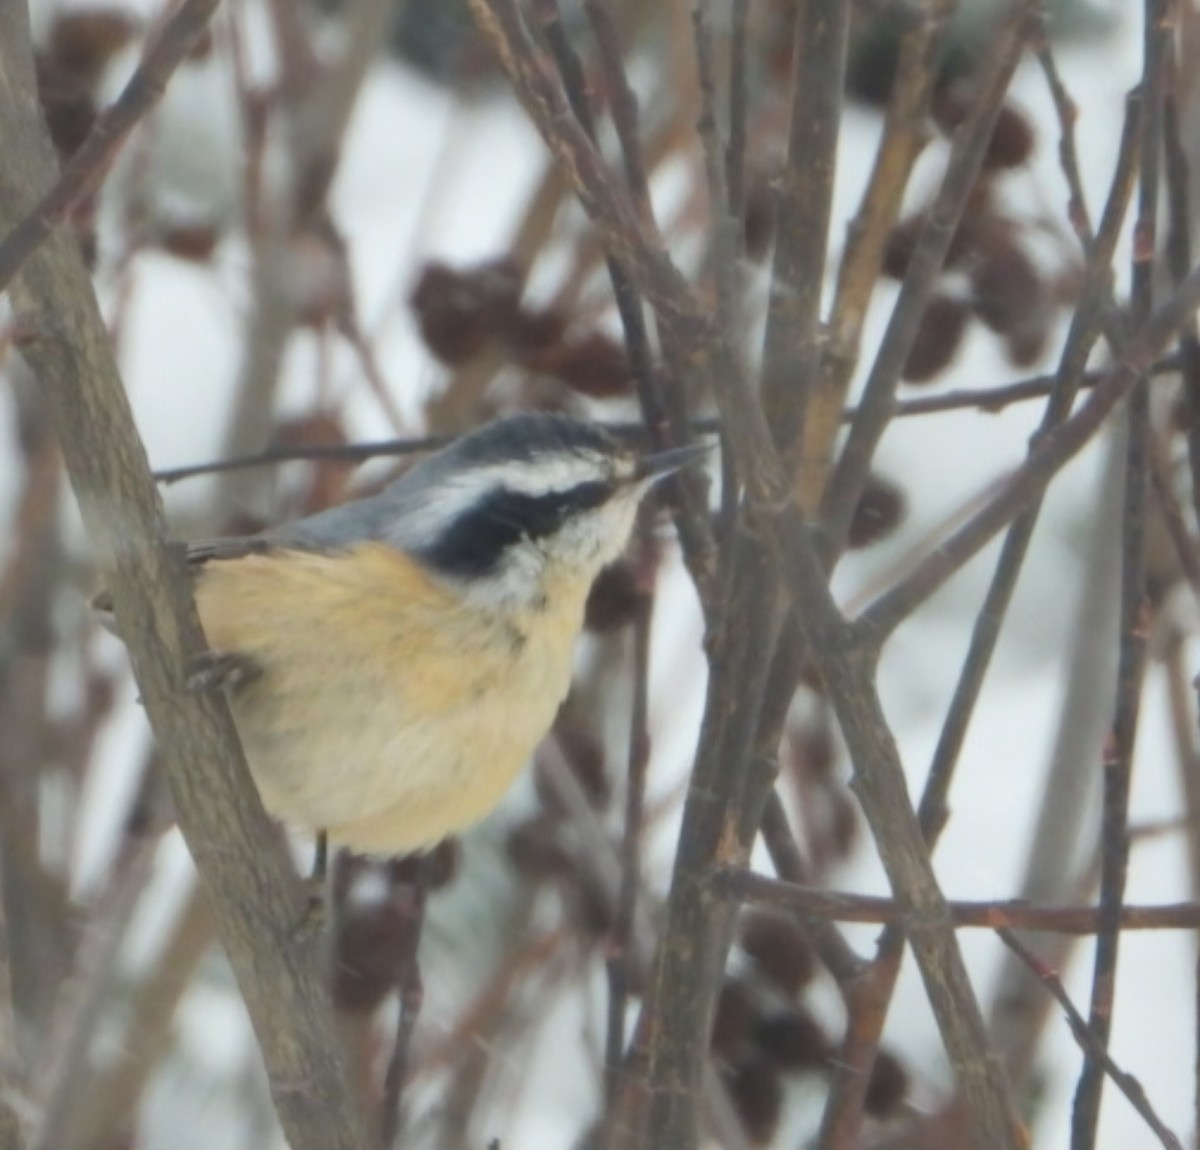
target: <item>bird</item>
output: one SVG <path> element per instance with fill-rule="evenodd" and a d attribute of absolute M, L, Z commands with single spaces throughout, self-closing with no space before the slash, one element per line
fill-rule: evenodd
<path fill-rule="evenodd" d="M 378 493 L 251 536 L 192 543 L 186 547 L 198 611 L 209 646 L 201 676 L 228 696 L 252 778 L 268 811 L 282 822 L 357 854 L 387 856 L 422 851 L 478 822 L 497 805 L 550 727 L 570 684 L 573 653 L 590 587 L 601 569 L 619 557 L 628 542 L 640 502 L 656 482 L 703 455 L 703 444 L 640 455 L 591 422 L 551 413 L 525 413 L 494 420 L 426 458 Z"/>

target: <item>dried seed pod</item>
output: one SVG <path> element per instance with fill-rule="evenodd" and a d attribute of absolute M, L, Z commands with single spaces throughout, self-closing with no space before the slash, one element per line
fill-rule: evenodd
<path fill-rule="evenodd" d="M 942 267 L 949 269 L 962 266 L 993 231 L 1005 229 L 1005 222 L 997 216 L 993 196 L 987 183 L 979 183 L 971 190 L 958 225 L 952 237 Z M 898 222 L 893 228 L 885 245 L 881 270 L 883 274 L 895 279 L 903 278 L 928 217 L 927 211 L 919 211 Z"/>
<path fill-rule="evenodd" d="M 807 1010 L 793 1008 L 775 1012 L 757 1020 L 753 1029 L 752 1040 L 760 1055 L 781 1071 L 794 1072 L 824 1069 L 833 1046 L 823 1027 Z"/>
<path fill-rule="evenodd" d="M 397 877 L 408 868 L 415 873 L 415 855 L 389 861 L 385 869 L 389 882 L 383 897 L 362 901 L 349 898 L 352 886 L 364 872 L 378 869 L 371 861 L 347 857 L 343 851 L 335 862 L 333 891 L 342 912 L 337 916 L 332 969 L 332 996 L 338 1009 L 355 1014 L 371 1014 L 396 987 L 404 965 L 411 955 L 421 907 L 409 878 Z"/>
<path fill-rule="evenodd" d="M 905 382 L 915 384 L 930 382 L 943 373 L 953 360 L 961 345 L 969 314 L 968 306 L 961 300 L 940 293 L 932 296 L 919 323 L 913 343 L 901 374 Z"/>
<path fill-rule="evenodd" d="M 907 511 L 907 499 L 902 489 L 877 475 L 872 475 L 868 479 L 852 518 L 848 534 L 848 546 L 852 549 L 860 549 L 873 545 L 889 535 L 899 526 Z"/>
<path fill-rule="evenodd" d="M 94 99 L 89 88 L 79 82 L 49 57 L 39 56 L 36 61 L 38 96 L 55 149 L 62 159 L 69 158 L 85 140 L 95 121 L 96 111 Z"/>
<path fill-rule="evenodd" d="M 594 399 L 616 398 L 629 394 L 633 383 L 625 347 L 603 332 L 592 332 L 534 354 L 527 354 L 521 360 L 522 365 L 533 371 L 554 377 L 573 390 Z"/>
<path fill-rule="evenodd" d="M 611 893 L 591 871 L 579 868 L 576 873 L 577 881 L 569 890 L 570 897 L 569 904 L 579 928 L 584 934 L 599 939 L 607 938 L 612 932 L 615 923 L 616 907 Z"/>
<path fill-rule="evenodd" d="M 789 769 L 806 780 L 828 780 L 837 761 L 836 745 L 829 724 L 821 719 L 811 719 L 805 722 L 790 725 L 785 733 Z"/>
<path fill-rule="evenodd" d="M 352 286 L 346 244 L 331 219 L 326 216 L 291 237 L 287 253 L 289 268 L 288 282 L 299 325 L 319 329 L 328 324 L 338 324 L 352 312 Z"/>
<path fill-rule="evenodd" d="M 744 982 L 734 977 L 726 976 L 723 982 L 716 1001 L 709 1041 L 710 1050 L 714 1058 L 726 1063 L 732 1063 L 742 1054 L 758 1015 L 751 992 Z"/>
<path fill-rule="evenodd" d="M 984 172 L 1020 167 L 1027 162 L 1032 153 L 1035 141 L 1035 132 L 1026 115 L 1009 104 L 1005 104 L 1000 110 L 983 162 Z M 968 83 L 954 83 L 935 95 L 932 108 L 934 119 L 945 132 L 952 133 L 970 114 L 975 98 L 974 84 Z"/>
<path fill-rule="evenodd" d="M 453 366 L 467 362 L 506 331 L 518 312 L 522 278 L 513 261 L 502 259 L 463 270 L 438 262 L 426 264 L 410 297 L 410 305 L 415 312 L 422 337 L 432 353 L 445 364 Z"/>
<path fill-rule="evenodd" d="M 575 864 L 569 850 L 559 841 L 556 822 L 550 815 L 539 815 L 514 827 L 508 834 L 505 850 L 518 873 L 531 880 L 539 882 L 559 879 L 574 872 Z"/>
<path fill-rule="evenodd" d="M 972 307 L 979 319 L 994 332 L 1003 335 L 1029 328 L 1032 319 L 1040 319 L 1049 309 L 1050 302 L 1048 290 L 1041 274 L 1031 259 L 1011 234 L 994 233 L 977 253 L 969 270 L 973 294 Z"/>
<path fill-rule="evenodd" d="M 1025 165 L 1031 157 L 1036 140 L 1036 135 L 1032 124 L 1025 114 L 1006 104 L 1001 109 L 983 162 L 985 169 L 999 170 L 1016 168 Z"/>
<path fill-rule="evenodd" d="M 858 841 L 860 825 L 857 805 L 841 790 L 830 793 L 831 810 L 830 815 L 829 836 L 833 857 L 844 860 L 850 857 L 853 853 Z"/>
<path fill-rule="evenodd" d="M 723 1076 L 731 1101 L 740 1120 L 747 1140 L 754 1146 L 764 1146 L 771 1142 L 778 1128 L 783 1106 L 783 1087 L 779 1074 L 769 1062 L 763 1059 L 752 1059 L 727 1070 Z"/>
<path fill-rule="evenodd" d="M 397 913 L 385 904 L 376 907 L 355 909 L 342 916 L 335 943 L 335 960 L 332 964 L 332 997 L 336 1008 L 347 1013 L 372 1014 L 396 987 L 401 965 L 411 950 L 412 931 L 415 925 L 411 915 Z"/>
<path fill-rule="evenodd" d="M 1021 329 L 1008 333 L 1004 341 L 1005 352 L 1010 364 L 1018 368 L 1030 368 L 1044 358 L 1050 341 L 1050 313 L 1042 313 L 1038 318 L 1030 317 L 1030 322 Z"/>
<path fill-rule="evenodd" d="M 891 229 L 884 248 L 881 270 L 884 275 L 900 281 L 905 275 L 915 247 L 927 220 L 927 213 L 918 212 L 900 221 Z"/>
<path fill-rule="evenodd" d="M 743 913 L 737 926 L 741 947 L 761 975 L 786 996 L 795 997 L 814 975 L 816 968 L 814 955 L 807 939 L 795 919 L 783 913 L 766 908 L 752 908 Z"/>
<path fill-rule="evenodd" d="M 91 91 L 100 80 L 106 67 L 115 54 L 131 42 L 140 29 L 140 23 L 131 12 L 117 6 L 63 11 L 56 15 L 50 28 L 45 54 L 60 74 L 71 77 L 82 89 Z"/>
<path fill-rule="evenodd" d="M 610 633 L 631 625 L 645 605 L 646 596 L 633 563 L 623 558 L 603 569 L 593 584 L 586 603 L 584 621 L 585 629 L 598 633 Z"/>
<path fill-rule="evenodd" d="M 388 862 L 387 870 L 389 881 L 393 886 L 411 886 L 421 881 L 427 891 L 437 890 L 450 884 L 458 874 L 461 856 L 461 850 L 457 838 L 446 838 L 426 852 L 395 857 Z"/>
<path fill-rule="evenodd" d="M 513 314 L 502 333 L 505 344 L 517 361 L 522 363 L 529 357 L 540 353 L 561 343 L 569 326 L 569 317 L 555 309 L 530 309 L 520 308 Z"/>
<path fill-rule="evenodd" d="M 280 446 L 332 448 L 342 447 L 349 442 L 349 436 L 339 412 L 316 409 L 303 416 L 279 423 L 272 438 L 273 444 Z M 307 515 L 344 502 L 347 496 L 347 484 L 356 464 L 346 459 L 324 458 L 314 460 L 309 469 L 311 482 L 300 510 L 301 514 Z"/>
<path fill-rule="evenodd" d="M 765 259 L 774 240 L 775 218 L 775 196 L 772 189 L 770 179 L 766 173 L 758 172 L 750 176 L 745 190 L 743 212 L 743 241 L 746 258 L 757 264 Z"/>
<path fill-rule="evenodd" d="M 898 21 L 874 12 L 858 20 L 851 40 L 846 63 L 845 88 L 848 97 L 878 109 L 886 108 L 893 88 L 899 55 L 899 42 L 902 30 Z"/>
<path fill-rule="evenodd" d="M 166 252 L 188 262 L 206 264 L 211 260 L 220 238 L 220 232 L 210 224 L 180 224 L 168 225 L 158 237 L 158 245 Z"/>
<path fill-rule="evenodd" d="M 864 1101 L 864 1110 L 873 1116 L 882 1118 L 894 1115 L 906 1099 L 909 1087 L 909 1074 L 897 1057 L 886 1050 L 880 1050 L 877 1054 Z"/>

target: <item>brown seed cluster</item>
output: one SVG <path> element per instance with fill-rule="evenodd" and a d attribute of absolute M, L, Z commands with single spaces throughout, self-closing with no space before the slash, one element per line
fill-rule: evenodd
<path fill-rule="evenodd" d="M 901 524 L 907 512 L 907 498 L 903 489 L 891 481 L 873 473 L 868 479 L 851 520 L 847 540 L 850 549 L 863 549 L 871 546 L 890 536 Z"/>
<path fill-rule="evenodd" d="M 942 284 L 928 302 L 901 376 L 907 384 L 924 384 L 937 381 L 953 362 L 973 320 L 1000 337 L 1008 362 L 1017 367 L 1030 367 L 1046 354 L 1059 303 L 1057 287 L 1028 253 L 1024 226 L 1002 211 L 995 181 L 1004 173 L 1027 166 L 1038 139 L 1028 115 L 1007 103 L 1000 111 L 983 162 L 983 168 L 952 239 L 943 267 Z M 938 85 L 931 110 L 936 128 L 951 137 L 970 113 L 975 93 L 971 76 L 960 76 Z M 883 275 L 901 280 L 928 219 L 928 209 L 918 211 L 896 224 L 883 255 Z"/>
<path fill-rule="evenodd" d="M 624 344 L 603 331 L 574 324 L 571 317 L 553 308 L 537 308 L 521 303 L 525 274 L 511 259 L 503 258 L 460 269 L 435 261 L 425 265 L 409 299 L 422 337 L 432 354 L 449 367 L 460 367 L 487 354 L 539 376 L 555 380 L 568 390 L 597 400 L 627 396 L 633 384 Z"/>
<path fill-rule="evenodd" d="M 753 1146 L 768 1146 L 777 1134 L 783 1113 L 787 1081 L 829 1072 L 837 1044 L 817 1017 L 801 1000 L 817 973 L 817 964 L 807 937 L 793 916 L 760 907 L 744 911 L 738 925 L 738 941 L 745 966 L 727 975 L 718 994 L 710 1037 L 710 1050 L 746 1137 Z M 867 1095 L 866 1110 L 875 1118 L 894 1116 L 907 1098 L 908 1078 L 900 1061 L 884 1050 L 878 1056 Z"/>
<path fill-rule="evenodd" d="M 616 892 L 603 869 L 597 863 L 587 835 L 581 834 L 578 819 L 580 811 L 571 797 L 572 790 L 596 816 L 603 816 L 612 806 L 612 772 L 603 746 L 594 733 L 572 715 L 569 703 L 560 711 L 550 737 L 538 748 L 533 765 L 534 790 L 539 800 L 539 810 L 510 830 L 505 849 L 513 868 L 532 885 L 542 885 L 557 891 L 566 922 L 585 940 L 602 947 L 608 942 L 616 920 Z M 636 992 L 642 972 L 629 969 L 631 990 Z"/>
<path fill-rule="evenodd" d="M 422 856 L 402 856 L 383 862 L 340 852 L 334 863 L 332 894 L 335 923 L 331 969 L 333 1002 L 338 1009 L 349 1014 L 370 1015 L 398 988 L 406 963 L 412 955 L 424 896 L 418 886 L 419 882 L 427 894 L 453 883 L 459 868 L 459 850 L 457 841 L 449 838 Z M 355 898 L 356 887 L 369 874 L 383 880 L 383 893 L 375 898 Z"/>
<path fill-rule="evenodd" d="M 808 997 L 818 989 L 820 964 L 808 936 L 795 915 L 768 907 L 746 907 L 738 918 L 736 959 L 725 976 L 716 1004 L 709 1045 L 748 1140 L 757 1147 L 771 1143 L 779 1132 L 789 1081 L 825 1077 L 837 1059 L 837 1040 L 812 1007 Z M 859 823 L 857 810 L 841 771 L 833 725 L 818 681 L 808 676 L 805 699 L 786 726 L 780 754 L 781 784 L 793 794 L 797 836 L 805 861 L 804 881 L 818 883 L 855 850 Z M 877 1057 L 865 1104 L 868 1115 L 884 1121 L 897 1115 L 908 1097 L 908 1078 L 902 1063 L 886 1050 Z"/>
<path fill-rule="evenodd" d="M 84 140 L 94 121 L 96 113 L 96 89 L 110 61 L 138 35 L 141 26 L 130 12 L 116 6 L 58 12 L 50 27 L 45 45 L 35 56 L 39 95 L 52 140 L 62 159 L 69 158 Z"/>

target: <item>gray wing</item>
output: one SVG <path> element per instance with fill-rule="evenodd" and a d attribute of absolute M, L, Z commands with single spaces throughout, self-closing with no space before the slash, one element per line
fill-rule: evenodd
<path fill-rule="evenodd" d="M 408 550 L 417 550 L 428 541 L 431 524 L 428 512 L 436 494 L 453 486 L 455 475 L 465 469 L 514 460 L 528 461 L 550 444 L 562 450 L 613 453 L 614 442 L 595 425 L 547 413 L 527 413 L 493 421 L 429 456 L 376 494 L 252 536 L 195 543 L 189 547 L 189 559 L 198 563 L 277 549 L 339 550 L 370 539 Z"/>
<path fill-rule="evenodd" d="M 200 564 L 280 549 L 327 551 L 343 549 L 365 541 L 376 540 L 403 547 L 405 541 L 404 523 L 427 505 L 427 495 L 445 471 L 445 461 L 433 456 L 398 478 L 378 494 L 340 505 L 301 519 L 248 536 L 189 542 L 187 552 L 189 562 Z"/>

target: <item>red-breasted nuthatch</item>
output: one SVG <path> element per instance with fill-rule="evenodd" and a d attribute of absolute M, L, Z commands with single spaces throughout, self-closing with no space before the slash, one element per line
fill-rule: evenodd
<path fill-rule="evenodd" d="M 496 805 L 549 727 L 569 685 L 573 651 L 592 580 L 626 545 L 640 500 L 654 482 L 707 450 L 694 447 L 639 457 L 594 425 L 559 416 L 528 413 L 494 422 L 427 458 L 380 493 L 253 536 L 191 545 L 188 558 L 196 565 L 196 601 L 213 658 L 228 670 L 223 679 L 253 776 L 268 810 L 291 825 L 327 833 L 331 842 L 363 853 L 396 854 L 429 846 L 477 821 Z"/>

